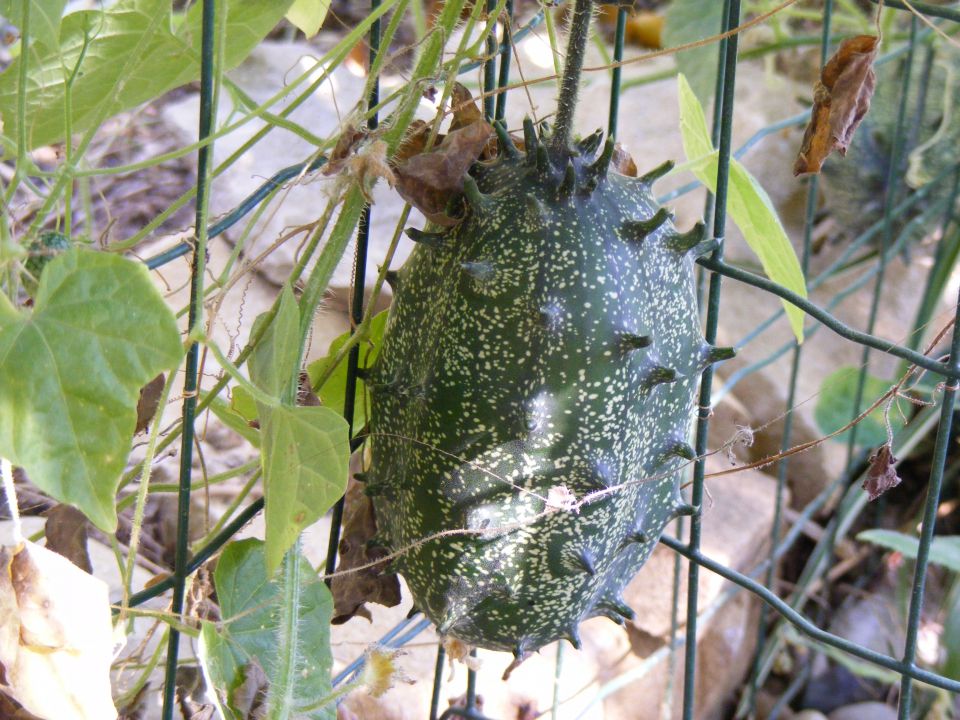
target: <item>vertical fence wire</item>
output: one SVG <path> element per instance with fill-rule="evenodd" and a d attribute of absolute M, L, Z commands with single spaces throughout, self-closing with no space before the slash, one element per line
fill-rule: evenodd
<path fill-rule="evenodd" d="M 766 586 L 774 591 L 777 565 L 774 554 L 780 541 L 783 505 L 789 464 L 789 459 L 785 457 L 778 462 L 774 514 L 771 530 L 770 549 L 768 556 L 769 563 L 765 580 Z M 790 411 L 796 405 L 796 396 L 803 346 L 797 343 L 792 352 L 790 375 L 780 449 L 781 455 L 791 448 L 794 413 Z M 758 625 L 756 646 L 748 689 L 748 708 L 752 714 L 755 710 L 757 692 L 759 688 L 762 659 L 766 645 L 769 626 L 769 614 L 766 608 L 761 607 Z M 801 267 L 803 277 L 808 278 L 814 220 L 818 201 L 819 175 L 812 175 L 808 181 Z M 820 61 L 821 68 L 825 65 L 829 54 L 833 7 L 833 0 L 825 0 L 822 18 Z"/>
<path fill-rule="evenodd" d="M 354 261 L 350 310 L 351 327 L 355 331 L 363 319 L 363 308 L 371 216 L 371 207 L 368 203 L 362 211 L 358 226 Z M 360 350 L 360 345 L 352 346 L 348 356 L 344 398 L 344 417 L 348 425 L 348 432 L 351 439 L 351 451 L 356 450 L 357 442 L 354 436 L 354 418 Z M 345 500 L 345 496 L 339 499 L 332 510 L 331 523 L 325 569 L 325 574 L 329 576 L 335 571 Z M 369 35 L 368 67 L 372 68 L 380 51 L 381 19 L 377 18 L 371 25 Z M 379 105 L 379 77 L 373 77 L 367 104 L 368 111 Z M 377 129 L 379 122 L 378 114 L 374 111 L 367 120 L 367 129 L 372 132 Z M 381 0 L 370 0 L 371 13 L 381 6 Z M 327 585 L 332 582 L 328 576 Z"/>
<path fill-rule="evenodd" d="M 738 34 L 733 34 L 722 43 L 723 59 L 718 71 L 723 72 L 723 79 L 717 83 L 723 89 L 716 98 L 715 117 L 720 119 L 718 171 L 713 221 L 713 236 L 719 244 L 710 257 L 716 261 L 722 261 L 726 219 L 726 207 L 732 139 L 733 110 L 738 46 Z M 702 374 L 698 404 L 695 453 L 698 459 L 695 463 L 691 499 L 695 511 L 690 520 L 688 547 L 694 553 L 699 552 L 702 528 L 702 506 L 704 494 L 705 463 L 712 390 L 713 368 L 709 365 Z M 683 720 L 692 720 L 695 712 L 698 595 L 699 591 L 699 564 L 690 561 L 688 571 L 688 582 L 683 699 Z M 705 335 L 706 342 L 715 343 L 718 328 L 721 284 L 722 277 L 714 272 L 709 279 Z M 725 0 L 723 32 L 727 32 L 739 25 L 740 11 L 740 0 Z"/>
<path fill-rule="evenodd" d="M 207 248 L 206 213 L 213 143 L 203 143 L 212 133 L 214 109 L 214 65 L 216 5 L 215 0 L 202 0 L 200 83 L 199 140 L 195 226 L 196 240 L 191 263 L 191 283 L 188 325 L 190 333 L 202 322 L 203 279 Z M 187 352 L 182 410 L 182 428 L 178 490 L 178 501 L 173 593 L 171 611 L 175 617 L 183 612 L 188 566 L 190 497 L 194 438 L 194 425 L 199 384 L 199 345 L 193 341 Z M 170 625 L 164 677 L 162 720 L 172 720 L 175 707 L 176 678 L 178 663 L 180 634 L 175 625 Z"/>
<path fill-rule="evenodd" d="M 608 127 L 608 136 L 615 138 L 617 134 L 619 114 L 619 104 L 621 88 L 622 70 L 620 63 L 623 59 L 623 54 L 628 7 L 622 6 L 618 7 L 614 40 L 614 64 L 611 75 L 611 90 L 609 104 Z"/>
<path fill-rule="evenodd" d="M 513 20 L 513 14 L 514 0 L 508 0 L 505 4 L 505 21 L 501 37 L 500 64 L 497 84 L 498 88 L 505 88 L 509 83 L 512 46 Z M 504 91 L 497 93 L 494 119 L 501 121 L 505 120 L 506 105 L 508 93 Z"/>
<path fill-rule="evenodd" d="M 926 574 L 936 521 L 937 512 L 951 434 L 955 398 L 960 382 L 952 378 L 944 385 L 940 416 L 924 508 L 920 537 L 911 592 L 903 659 L 904 663 L 911 668 L 915 667 L 917 643 L 925 590 Z M 913 694 L 913 682 L 910 676 L 904 674 L 901 678 L 901 688 L 898 711 L 898 720 L 909 720 Z M 960 368 L 960 297 L 958 297 L 953 326 L 949 360 L 953 368 Z M 951 209 L 956 198 L 956 179 L 960 177 L 960 167 L 956 172 L 950 204 Z M 941 242 L 946 242 L 946 228 L 945 227 Z"/>

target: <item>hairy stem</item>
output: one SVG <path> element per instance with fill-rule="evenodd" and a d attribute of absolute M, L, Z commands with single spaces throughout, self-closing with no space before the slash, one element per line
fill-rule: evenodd
<path fill-rule="evenodd" d="M 576 107 L 586 45 L 589 34 L 589 27 L 591 18 L 592 0 L 576 0 L 570 32 L 558 104 L 557 118 L 550 148 L 557 154 L 569 153 L 570 138 Z"/>

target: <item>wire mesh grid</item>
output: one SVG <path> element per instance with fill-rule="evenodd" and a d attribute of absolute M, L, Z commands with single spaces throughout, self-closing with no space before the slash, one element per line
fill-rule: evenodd
<path fill-rule="evenodd" d="M 922 304 L 907 343 L 900 345 L 874 335 L 889 260 L 901 252 L 913 225 L 940 222 L 938 261 L 953 257 L 958 238 L 957 198 L 960 187 L 960 164 L 949 167 L 923 188 L 904 197 L 903 169 L 905 128 L 924 115 L 926 98 L 923 92 L 911 96 L 912 69 L 920 53 L 931 54 L 928 41 L 935 28 L 920 27 L 918 12 L 931 23 L 960 22 L 960 11 L 943 5 L 885 0 L 884 6 L 912 13 L 908 42 L 877 61 L 903 63 L 896 131 L 889 158 L 883 218 L 860 233 L 837 259 L 813 278 L 808 277 L 819 178 L 808 180 L 802 266 L 811 290 L 835 276 L 868 241 L 877 243 L 876 262 L 853 286 L 838 292 L 823 309 L 770 281 L 723 261 L 730 158 L 742 155 L 775 131 L 807 121 L 808 112 L 763 128 L 734 152 L 732 132 L 741 0 L 723 0 L 712 137 L 720 155 L 716 192 L 708 196 L 705 212 L 718 245 L 709 257 L 701 258 L 705 338 L 712 343 L 716 338 L 724 277 L 765 290 L 801 308 L 808 315 L 807 338 L 824 326 L 863 348 L 854 409 L 860 409 L 873 351 L 888 353 L 940 377 L 939 399 L 893 437 L 894 454 L 903 455 L 936 426 L 936 435 L 909 604 L 904 651 L 900 658 L 882 654 L 830 633 L 804 615 L 808 588 L 865 505 L 865 496 L 858 488 L 867 459 L 856 445 L 856 424 L 848 435 L 846 469 L 799 513 L 785 533 L 781 509 L 792 448 L 792 413 L 804 347 L 792 341 L 729 376 L 715 392 L 711 365 L 702 374 L 690 502 L 698 509 L 703 507 L 707 433 L 712 405 L 747 376 L 788 353 L 792 357 L 777 482 L 776 507 L 767 559 L 744 575 L 701 553 L 701 512 L 678 524 L 678 536 L 663 536 L 660 542 L 676 554 L 670 654 L 683 649 L 683 720 L 694 718 L 698 644 L 684 639 L 696 636 L 700 610 L 698 575 L 704 569 L 732 582 L 726 596 L 745 590 L 762 600 L 770 611 L 760 615 L 756 653 L 738 715 L 753 713 L 757 691 L 769 674 L 786 624 L 815 641 L 901 675 L 898 718 L 910 718 L 916 681 L 960 693 L 960 681 L 919 667 L 916 661 L 919 629 L 931 545 L 947 454 L 955 397 L 960 381 L 960 337 L 954 321 L 949 354 L 940 360 L 919 352 L 920 330 L 931 320 L 932 304 Z M 130 597 L 133 606 L 173 589 L 172 612 L 182 613 L 187 578 L 212 556 L 264 507 L 260 498 L 239 511 L 208 544 L 187 558 L 194 419 L 209 401 L 198 398 L 198 348 L 189 348 L 183 408 L 177 550 L 174 575 Z M 327 162 L 323 157 L 278 171 L 234 210 L 206 229 L 203 225 L 210 181 L 211 142 L 199 146 L 196 240 L 170 248 L 145 262 L 151 270 L 192 251 L 191 328 L 199 317 L 206 244 L 269 198 L 286 182 Z M 522 26 L 513 28 L 513 1 L 506 1 L 500 41 L 490 34 L 482 67 L 486 119 L 504 119 L 510 81 L 511 44 L 544 20 L 544 8 Z M 842 496 L 822 538 L 817 542 L 794 589 L 784 598 L 774 591 L 777 561 L 796 544 L 803 526 L 838 493 Z M 203 0 L 200 141 L 211 135 L 213 124 L 215 0 Z M 354 327 L 362 321 L 371 207 L 364 208 L 358 227 L 350 313 Z M 476 672 L 469 670 L 465 706 L 439 712 L 445 656 L 443 645 L 438 647 L 430 719 L 458 716 L 479 720 Z M 627 7 L 617 11 L 608 125 L 611 137 L 617 132 Z M 873 282 L 870 317 L 863 331 L 847 326 L 831 313 L 851 292 Z M 402 647 L 431 625 L 423 616 L 411 615 L 378 640 L 381 647 Z M 164 718 L 173 718 L 179 635 L 171 628 L 167 653 Z M 344 415 L 352 426 L 359 354 L 356 345 L 349 354 Z M 343 500 L 334 508 L 326 567 L 327 575 L 335 570 Z M 825 0 L 822 17 L 821 61 L 831 52 L 833 0 Z M 684 632 L 679 631 L 680 557 L 689 559 Z M 939 201 L 903 226 L 897 226 L 935 188 L 950 188 Z M 776 718 L 807 678 L 799 673 L 767 717 Z M 369 44 L 371 67 L 381 53 L 379 18 L 370 25 Z M 357 675 L 365 658 L 359 657 L 333 678 L 336 686 Z M 739 347 L 748 345 L 784 313 L 781 309 L 741 340 Z M 628 676 L 601 688 L 597 702 L 629 680 Z M 367 102 L 371 111 L 381 103 L 376 79 Z M 687 186 L 659 199 L 664 202 L 694 188 Z M 378 127 L 378 114 L 369 114 L 368 129 Z M 557 678 L 562 660 L 562 645 L 557 648 Z M 246 359 L 249 347 L 238 356 L 238 365 Z M 371 12 L 380 7 L 380 0 L 371 0 Z M 353 438 L 353 450 L 363 441 Z M 488 11 L 498 3 L 487 0 Z"/>

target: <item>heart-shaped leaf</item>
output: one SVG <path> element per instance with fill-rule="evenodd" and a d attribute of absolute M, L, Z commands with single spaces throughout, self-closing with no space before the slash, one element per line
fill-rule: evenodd
<path fill-rule="evenodd" d="M 60 501 L 77 506 L 97 526 L 110 533 L 116 528 L 115 496 L 136 424 L 136 409 L 141 387 L 162 371 L 175 368 L 183 351 L 175 320 L 144 266 L 116 255 L 73 249 L 55 258 L 44 268 L 32 311 L 20 312 L 0 293 L 0 407 L 0 455 L 23 467 L 34 484 Z"/>
<path fill-rule="evenodd" d="M 296 716 L 316 720 L 331 720 L 335 715 L 331 683 L 330 621 L 333 603 L 326 585 L 319 580 L 306 559 L 300 557 L 299 600 L 296 611 L 296 645 L 283 648 L 281 621 L 284 596 L 279 585 L 267 571 L 265 564 L 265 547 L 262 541 L 249 539 L 229 544 L 218 561 L 214 576 L 223 622 L 216 625 L 205 622 L 201 631 L 200 657 L 207 675 L 216 691 L 221 709 L 227 717 L 242 718 L 248 717 L 243 686 L 257 675 L 268 695 L 268 703 L 277 709 L 296 710 Z M 284 653 L 294 653 L 297 658 L 297 680 L 290 697 L 277 698 L 272 691 L 278 670 L 288 659 Z M 327 705 L 317 705 L 324 697 L 332 699 Z M 250 672 L 258 667 L 263 674 Z"/>

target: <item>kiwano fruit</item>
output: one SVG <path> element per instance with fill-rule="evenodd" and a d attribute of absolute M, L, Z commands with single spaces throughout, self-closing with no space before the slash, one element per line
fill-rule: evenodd
<path fill-rule="evenodd" d="M 24 265 L 30 276 L 25 279 L 25 286 L 29 294 L 33 295 L 40 277 L 45 266 L 57 255 L 69 249 L 72 244 L 70 239 L 67 235 L 54 231 L 45 231 L 27 247 L 28 256 Z"/>
<path fill-rule="evenodd" d="M 464 182 L 465 215 L 459 225 L 439 233 L 407 230 L 418 245 L 404 266 L 391 277 L 395 295 L 377 362 L 364 373 L 371 396 L 371 465 L 360 477 L 375 505 L 380 545 L 402 554 L 392 562 L 412 591 L 417 608 L 438 625 L 440 633 L 483 648 L 513 651 L 518 659 L 561 637 L 578 646 L 579 621 L 601 614 L 621 623 L 633 614 L 622 600 L 622 589 L 643 564 L 669 520 L 693 510 L 679 495 L 679 469 L 695 455 L 688 444 L 699 374 L 708 363 L 731 356 L 730 350 L 708 346 L 701 334 L 694 285 L 694 257 L 711 249 L 700 224 L 684 235 L 675 229 L 670 212 L 655 205 L 650 185 L 671 167 L 668 163 L 637 179 L 611 170 L 614 145 L 596 133 L 558 154 L 526 121 L 523 153 L 499 127 L 500 156 L 493 162 L 475 164 Z M 548 499 L 576 498 L 576 508 L 553 509 Z"/>

